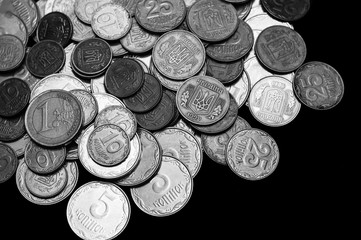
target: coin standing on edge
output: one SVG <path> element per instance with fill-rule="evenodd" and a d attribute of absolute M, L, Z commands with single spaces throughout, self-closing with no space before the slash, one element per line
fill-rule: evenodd
<path fill-rule="evenodd" d="M 19 38 L 13 35 L 10 35 L 6 34 L 4 35 L 0 35 L 0 72 L 7 71 L 17 68 L 21 63 L 24 58 L 25 54 L 25 47 Z"/>
<path fill-rule="evenodd" d="M 5 182 L 6 181 L 11 178 L 16 171 L 18 164 L 18 160 L 16 154 L 12 148 L 3 143 L 0 143 L 0 184 Z"/>

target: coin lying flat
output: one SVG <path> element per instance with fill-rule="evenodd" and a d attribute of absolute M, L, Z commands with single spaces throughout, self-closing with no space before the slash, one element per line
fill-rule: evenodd
<path fill-rule="evenodd" d="M 207 72 L 207 76 L 210 76 L 215 78 L 224 84 L 227 84 L 232 82 L 239 78 L 243 71 L 244 67 L 244 60 L 240 59 L 236 61 L 231 62 L 227 62 L 227 63 L 214 60 L 208 57 L 206 60 Z"/>
<path fill-rule="evenodd" d="M 25 55 L 25 49 L 23 44 L 19 38 L 13 35 L 0 35 L 0 72 L 7 71 L 17 68 L 21 63 Z"/>
<path fill-rule="evenodd" d="M 92 1 L 86 0 L 77 0 L 75 3 L 74 7 L 74 11 L 77 17 L 83 22 L 87 24 L 91 24 L 92 17 L 96 9 L 102 5 L 107 4 L 105 3 L 110 3 L 113 1 L 111 0 L 90 0 Z"/>
<path fill-rule="evenodd" d="M 5 118 L 0 116 L 0 141 L 9 142 L 13 141 L 19 138 L 24 135 L 25 131 L 25 125 L 24 114 L 19 114 L 13 117 L 7 117 Z"/>
<path fill-rule="evenodd" d="M 110 94 L 106 93 L 93 93 L 93 95 L 97 102 L 98 108 L 98 112 L 100 112 L 104 109 L 110 106 L 120 106 L 125 107 L 125 106 L 121 100 Z"/>
<path fill-rule="evenodd" d="M 306 15 L 310 8 L 310 0 L 293 1 L 293 0 L 280 1 L 272 0 L 262 0 L 261 3 L 262 5 L 269 14 L 274 17 L 282 21 L 294 21 L 298 20 L 304 16 Z"/>
<path fill-rule="evenodd" d="M 119 235 L 125 228 L 130 218 L 130 214 L 131 208 L 129 200 L 123 190 L 114 184 L 102 182 L 97 182 L 93 181 L 80 186 L 72 195 L 69 200 L 66 213 L 68 222 L 71 228 L 80 238 L 88 240 L 99 239 L 112 239 Z"/>
<path fill-rule="evenodd" d="M 0 183 L 3 183 L 12 177 L 12 176 L 16 171 L 18 164 L 18 160 L 16 155 L 13 149 L 10 147 L 2 143 L 0 143 Z"/>
<path fill-rule="evenodd" d="M 247 101 L 251 86 L 248 74 L 246 71 L 243 71 L 242 75 L 235 81 L 230 85 L 226 86 L 227 91 L 233 96 L 237 103 L 239 108 Z"/>
<path fill-rule="evenodd" d="M 82 126 L 86 126 L 93 121 L 96 116 L 98 112 L 98 108 L 96 100 L 92 94 L 85 90 L 81 89 L 75 89 L 70 91 L 79 101 L 81 103 L 83 114 L 83 121 Z"/>
<path fill-rule="evenodd" d="M 20 79 L 16 78 L 10 78 L 0 83 L 0 116 L 6 117 L 10 117 L 15 115 L 22 111 L 27 105 L 29 101 L 30 97 L 30 89 L 27 83 Z"/>
<path fill-rule="evenodd" d="M 13 149 L 16 154 L 17 157 L 19 158 L 23 156 L 25 152 L 25 149 L 26 145 L 30 140 L 30 138 L 28 134 L 24 134 L 21 138 L 10 142 L 4 142 L 4 144 L 5 144 Z"/>
<path fill-rule="evenodd" d="M 0 10 L 0 24 L 1 28 L 0 35 L 6 34 L 13 35 L 19 38 L 23 44 L 25 47 L 28 41 L 28 32 L 26 27 L 23 21 L 17 16 L 11 12 L 1 12 Z"/>

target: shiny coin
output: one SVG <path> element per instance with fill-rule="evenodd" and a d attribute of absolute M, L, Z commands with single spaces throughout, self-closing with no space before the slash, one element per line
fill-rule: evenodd
<path fill-rule="evenodd" d="M 75 89 L 70 91 L 79 101 L 81 103 L 83 114 L 83 121 L 82 126 L 86 126 L 94 120 L 98 112 L 98 108 L 96 100 L 92 94 L 85 90 L 81 89 Z"/>
<path fill-rule="evenodd" d="M 58 72 L 61 73 L 66 74 L 71 76 L 76 77 L 74 73 L 73 68 L 71 61 L 71 56 L 76 45 L 77 44 L 71 43 L 66 47 L 64 48 L 65 56 L 65 61 L 64 65 L 60 71 Z"/>
<path fill-rule="evenodd" d="M 252 8 L 252 1 L 247 1 L 247 2 L 240 4 L 234 4 L 235 10 L 236 8 L 237 16 L 238 18 L 242 20 L 246 20 L 245 19 L 248 15 L 250 12 Z"/>
<path fill-rule="evenodd" d="M 93 94 L 96 93 L 106 93 L 106 88 L 105 90 L 104 82 L 105 76 L 103 75 L 101 76 L 96 78 L 92 78 L 91 81 L 91 91 Z"/>
<path fill-rule="evenodd" d="M 235 174 L 247 180 L 260 180 L 270 175 L 277 167 L 279 160 L 279 149 L 274 139 L 266 133 L 257 129 L 247 129 L 249 130 L 244 130 L 237 133 L 230 139 L 226 149 L 226 160 L 228 165 Z"/>
<path fill-rule="evenodd" d="M 17 78 L 10 78 L 0 83 L 0 116 L 6 117 L 10 117 L 15 115 L 22 111 L 27 105 L 29 101 L 30 97 L 30 89 L 27 83 Z"/>
<path fill-rule="evenodd" d="M 28 39 L 28 33 L 25 25 L 23 21 L 17 16 L 10 12 L 1 13 L 0 11 L 0 26 L 1 28 L 0 35 L 13 35 L 19 38 L 24 46 L 26 46 Z"/>
<path fill-rule="evenodd" d="M 243 71 L 242 75 L 235 81 L 230 85 L 226 86 L 227 91 L 233 96 L 237 103 L 239 108 L 247 101 L 251 86 L 248 74 L 246 71 Z"/>
<path fill-rule="evenodd" d="M 261 2 L 266 11 L 272 16 L 282 21 L 288 21 L 286 22 L 298 20 L 304 16 L 306 15 L 310 8 L 310 0 L 293 1 L 293 0 L 280 1 L 272 0 L 262 0 Z"/>
<path fill-rule="evenodd" d="M 35 2 L 37 3 L 36 4 L 38 8 L 39 17 L 42 18 L 44 15 L 45 17 L 45 9 L 47 1 L 48 0 L 39 0 Z"/>
<path fill-rule="evenodd" d="M 303 65 L 296 71 L 295 76 L 293 81 L 293 85 L 294 93 L 302 103 L 309 107 L 313 109 L 320 110 L 326 110 L 332 108 L 338 104 L 341 100 L 344 94 L 344 84 L 342 79 L 340 75 L 334 68 L 327 64 L 322 62 L 308 62 Z"/>
<path fill-rule="evenodd" d="M 185 165 L 175 158 L 167 156 L 163 156 L 160 168 L 156 176 L 152 178 L 150 182 L 140 187 L 135 188 L 131 188 L 131 195 L 136 205 L 144 212 L 150 215 L 159 217 L 172 215 L 182 209 L 190 199 L 193 189 L 193 180 Z"/>
<path fill-rule="evenodd" d="M 72 40 L 78 42 L 80 42 L 86 39 L 93 38 L 95 37 L 95 35 L 91 27 L 91 26 L 85 24 L 80 21 L 75 14 L 71 14 L 73 15 L 69 16 L 73 25 L 73 31 Z"/>
<path fill-rule="evenodd" d="M 248 101 L 250 110 L 253 115 L 257 120 L 266 125 L 271 126 L 281 126 L 291 122 L 297 115 L 300 109 L 301 105 L 297 99 L 294 95 L 291 82 L 279 76 L 270 76 L 262 79 L 254 85 L 250 93 Z"/>
<path fill-rule="evenodd" d="M 129 14 L 125 8 L 118 4 L 109 3 L 101 6 L 96 9 L 92 17 L 91 24 L 92 28 L 96 35 L 106 40 L 116 40 L 121 38 L 125 36 L 129 31 L 131 27 L 131 19 Z"/>
<path fill-rule="evenodd" d="M 16 171 L 18 164 L 18 160 L 16 155 L 13 149 L 10 147 L 2 143 L 0 143 L 0 183 L 4 183 L 5 181 L 9 180 Z"/>
<path fill-rule="evenodd" d="M 111 0 L 78 0 L 75 2 L 74 9 L 75 13 L 78 18 L 83 22 L 87 24 L 91 24 L 91 20 L 94 13 L 97 8 L 107 3 L 111 3 L 113 1 Z"/>
<path fill-rule="evenodd" d="M 41 94 L 30 103 L 25 115 L 25 123 L 26 129 L 30 137 L 36 142 L 42 145 L 52 147 L 58 146 L 66 143 L 76 135 L 81 126 L 83 117 L 82 112 L 81 105 L 77 99 L 70 93 L 63 90 L 50 90 Z"/>
<path fill-rule="evenodd" d="M 67 145 L 67 149 L 66 158 L 67 161 L 77 160 L 79 159 L 78 152 L 78 145 L 76 144 L 69 144 L 71 145 Z"/>
<path fill-rule="evenodd" d="M 226 84 L 230 83 L 234 81 L 239 78 L 243 71 L 244 66 L 244 62 L 242 58 L 236 61 L 227 63 L 214 60 L 208 57 L 206 61 L 207 71 L 207 76 L 210 76 L 220 81 L 221 83 Z"/>
<path fill-rule="evenodd" d="M 13 117 L 7 117 L 5 118 L 0 116 L 0 141 L 9 142 L 11 142 L 19 138 L 24 135 L 25 131 L 25 127 L 24 114 L 20 114 Z"/>
<path fill-rule="evenodd" d="M 160 73 L 169 78 L 176 80 L 182 80 L 193 76 L 200 71 L 205 61 L 205 50 L 201 41 L 193 34 L 189 32 L 181 30 L 173 30 L 162 35 L 158 40 L 153 48 L 152 56 L 154 65 L 158 69 Z"/>
<path fill-rule="evenodd" d="M 203 148 L 208 157 L 217 163 L 224 165 L 226 165 L 226 146 L 233 135 L 234 135 L 238 132 L 246 129 L 250 129 L 251 127 L 246 120 L 238 116 L 232 127 L 227 130 L 226 132 L 220 134 L 214 135 L 201 134 L 201 139 L 203 146 Z"/>
<path fill-rule="evenodd" d="M 97 182 L 93 181 L 80 186 L 72 195 L 68 202 L 66 214 L 69 225 L 76 235 L 85 240 L 102 239 L 112 239 L 119 235 L 125 228 L 130 218 L 130 203 L 124 191 L 114 184 L 102 182 Z"/>
<path fill-rule="evenodd" d="M 30 138 L 28 134 L 24 134 L 21 138 L 11 142 L 5 142 L 5 144 L 12 148 L 15 151 L 16 155 L 18 158 L 23 156 L 25 152 L 25 149 L 26 145 L 30 140 Z"/>
<path fill-rule="evenodd" d="M 67 16 L 74 15 L 74 8 L 75 2 L 78 0 L 49 0 L 50 2 L 53 1 L 52 7 L 51 10 L 53 12 L 61 12 L 67 15 Z"/>
<path fill-rule="evenodd" d="M 237 30 L 238 24 L 237 12 L 236 11 L 232 4 L 220 1 L 221 0 L 204 0 L 198 1 L 192 5 L 188 12 L 187 19 L 188 26 L 190 30 L 196 34 L 200 39 L 211 42 L 221 41 L 226 39 L 230 37 Z"/>
<path fill-rule="evenodd" d="M 19 38 L 13 35 L 1 35 L 0 33 L 0 72 L 7 71 L 17 68 L 21 63 L 25 55 L 25 49 L 23 44 Z"/>
<path fill-rule="evenodd" d="M 222 119 L 229 109 L 230 101 L 229 93 L 221 82 L 214 78 L 207 76 L 197 76 L 187 80 L 177 92 L 176 103 L 179 111 L 183 117 L 194 124 L 203 125 L 209 125 Z"/>
<path fill-rule="evenodd" d="M 125 107 L 125 106 L 122 101 L 110 94 L 104 93 L 93 93 L 93 95 L 95 98 L 97 102 L 98 108 L 98 112 L 100 112 L 104 109 L 110 106 L 120 106 Z"/>

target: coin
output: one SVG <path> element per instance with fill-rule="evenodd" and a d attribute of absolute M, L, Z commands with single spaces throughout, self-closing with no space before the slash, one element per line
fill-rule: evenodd
<path fill-rule="evenodd" d="M 94 13 L 97 8 L 107 3 L 111 3 L 113 1 L 111 0 L 77 0 L 75 3 L 74 8 L 76 16 L 83 22 L 87 24 L 91 24 L 91 20 Z"/>
<path fill-rule="evenodd" d="M 74 12 L 74 8 L 75 2 L 78 0 L 49 0 L 50 2 L 53 1 L 50 12 L 60 12 L 65 14 L 70 17 L 70 16 L 75 14 Z M 49 12 L 46 12 L 46 14 L 49 14 Z"/>
<path fill-rule="evenodd" d="M 38 9 L 39 18 L 41 19 L 44 15 L 45 17 L 45 9 L 47 1 L 48 0 L 39 0 L 37 2 L 36 0 L 36 4 Z"/>
<path fill-rule="evenodd" d="M 26 46 L 28 39 L 28 34 L 27 29 L 23 21 L 17 16 L 10 12 L 6 12 L 2 13 L 0 10 L 0 35 L 13 35 L 19 38 L 24 46 Z"/>
<path fill-rule="evenodd" d="M 286 22 L 282 22 L 275 19 L 271 17 L 266 13 L 264 13 L 261 7 L 262 6 L 259 6 L 260 12 L 262 12 L 263 13 L 251 15 L 252 11 L 251 11 L 250 15 L 246 18 L 245 22 L 250 26 L 252 30 L 263 30 L 271 26 L 284 26 L 293 29 L 293 27 L 290 23 Z"/>
<path fill-rule="evenodd" d="M 93 78 L 91 80 L 91 91 L 93 94 L 98 93 L 106 93 L 106 90 L 104 85 L 105 77 L 104 75 L 99 76 L 101 77 Z"/>
<path fill-rule="evenodd" d="M 239 116 L 238 116 L 232 127 L 227 130 L 226 132 L 215 135 L 202 134 L 201 137 L 203 148 L 208 157 L 217 163 L 224 165 L 226 165 L 226 146 L 229 141 L 236 133 L 245 129 L 250 129 L 251 127 L 247 121 Z"/>
<path fill-rule="evenodd" d="M 55 147 L 66 143 L 76 135 L 81 126 L 83 117 L 81 107 L 81 105 L 74 95 L 64 90 L 49 90 L 39 95 L 30 103 L 25 115 L 25 127 L 30 137 L 36 142 L 44 146 Z"/>
<path fill-rule="evenodd" d="M 221 41 L 226 39 L 230 37 L 237 29 L 238 25 L 238 21 L 236 9 L 234 8 L 232 4 L 223 2 L 219 0 L 201 0 L 192 5 L 189 10 L 187 16 L 187 21 L 189 29 L 194 33 L 201 39 L 205 41 L 214 42 Z"/>
<path fill-rule="evenodd" d="M 9 180 L 16 171 L 18 164 L 18 160 L 16 154 L 12 148 L 8 146 L 3 143 L 0 143 L 0 183 L 4 183 L 5 181 Z"/>
<path fill-rule="evenodd" d="M 270 175 L 277 167 L 279 160 L 279 149 L 274 139 L 264 131 L 256 129 L 248 129 L 236 133 L 229 141 L 226 148 L 226 160 L 228 165 L 235 174 L 247 180 L 260 180 Z"/>
<path fill-rule="evenodd" d="M 75 144 L 71 144 L 67 146 L 66 160 L 70 161 L 74 160 L 78 160 L 79 159 L 78 152 L 78 146 L 75 142 Z"/>
<path fill-rule="evenodd" d="M 177 123 L 179 119 L 180 115 L 180 114 L 175 103 L 176 101 L 176 93 L 167 89 L 164 90 L 164 91 L 170 98 L 173 103 L 174 113 L 173 117 L 169 124 L 169 126 L 171 126 Z"/>
<path fill-rule="evenodd" d="M 120 41 L 108 41 L 108 43 L 111 49 L 113 57 L 114 59 L 114 57 L 123 56 L 129 52 L 123 47 L 123 46 Z"/>
<path fill-rule="evenodd" d="M 150 0 L 143 0 L 137 4 L 135 13 L 135 17 L 138 23 L 144 28 L 150 31 L 155 32 L 166 32 L 171 30 L 175 28 L 181 24 L 186 15 L 186 8 L 185 4 L 183 0 L 160 0 L 156 1 Z"/>
<path fill-rule="evenodd" d="M 141 187 L 131 188 L 131 195 L 136 205 L 144 212 L 150 215 L 159 217 L 172 215 L 182 209 L 190 199 L 193 189 L 193 180 L 185 165 L 175 158 L 167 156 L 163 156 L 161 165 L 157 175 L 152 178 L 151 181 Z"/>
<path fill-rule="evenodd" d="M 210 76 L 215 78 L 221 82 L 221 83 L 226 84 L 230 83 L 234 81 L 240 77 L 243 71 L 244 66 L 244 62 L 242 58 L 233 62 L 227 62 L 227 63 L 214 60 L 208 57 L 207 57 L 206 61 L 207 73 L 206 71 L 207 76 Z"/>
<path fill-rule="evenodd" d="M 129 14 L 125 8 L 118 4 L 109 3 L 101 6 L 96 9 L 92 17 L 91 24 L 92 28 L 96 35 L 106 40 L 116 40 L 121 38 L 125 36 L 129 31 L 131 27 L 131 19 Z"/>
<path fill-rule="evenodd" d="M 13 117 L 7 117 L 5 118 L 0 116 L 0 141 L 9 142 L 11 142 L 19 138 L 24 135 L 25 131 L 25 129 L 24 114 L 20 114 Z"/>
<path fill-rule="evenodd" d="M 98 112 L 100 112 L 104 109 L 110 106 L 120 106 L 125 107 L 125 106 L 122 101 L 110 94 L 106 93 L 93 93 L 93 95 L 95 98 L 97 102 L 98 108 Z"/>
<path fill-rule="evenodd" d="M 72 40 L 75 41 L 80 42 L 86 39 L 93 38 L 95 37 L 95 35 L 91 27 L 91 26 L 85 24 L 80 21 L 75 14 L 71 14 L 73 15 L 69 16 L 73 25 L 73 31 Z"/>
<path fill-rule="evenodd" d="M 288 21 L 286 22 L 299 20 L 301 18 L 306 15 L 310 8 L 310 0 L 293 1 L 293 0 L 280 1 L 270 0 L 262 0 L 261 3 L 262 5 L 265 9 L 271 16 L 276 18 L 282 21 Z"/>
<path fill-rule="evenodd" d="M 106 73 L 105 78 L 105 86 L 107 91 L 112 94 L 120 98 L 128 97 L 132 95 L 138 91 L 142 86 L 144 82 L 144 71 L 141 66 L 138 62 L 132 59 L 126 58 L 119 58 L 111 64 Z"/>
<path fill-rule="evenodd" d="M 27 83 L 26 83 L 20 79 L 16 78 L 10 78 L 0 83 L 0 106 L 1 104 L 0 112 L 0 116 L 6 117 L 10 117 L 15 115 L 22 111 L 27 105 L 29 101 L 30 97 L 30 89 Z"/>
<path fill-rule="evenodd" d="M 202 144 L 200 132 L 195 132 L 193 128 L 189 125 L 190 124 L 186 122 L 181 118 L 179 118 L 177 122 L 173 125 L 169 125 L 172 127 L 178 128 L 184 130 L 188 132 L 193 136 L 195 137 L 202 150 L 203 150 L 203 144 Z"/>
<path fill-rule="evenodd" d="M 251 86 L 248 74 L 246 71 L 243 71 L 242 75 L 235 81 L 230 85 L 226 86 L 227 91 L 233 96 L 237 103 L 239 108 L 247 101 Z"/>
<path fill-rule="evenodd" d="M 230 99 L 228 91 L 225 88 L 223 84 L 213 77 L 205 76 L 197 76 L 191 78 L 184 82 L 180 89 L 177 91 L 176 102 L 178 109 L 182 116 L 189 121 L 195 124 L 202 125 L 209 125 L 222 119 L 227 112 L 230 104 Z"/>
<path fill-rule="evenodd" d="M 129 13 L 132 16 L 136 15 L 135 14 L 136 7 L 139 1 L 137 0 L 113 0 L 113 3 L 119 4 L 123 6 Z"/>
<path fill-rule="evenodd" d="M 341 76 L 333 67 L 326 63 L 313 61 L 314 62 L 307 62 L 297 69 L 293 82 L 293 89 L 295 94 L 300 101 L 307 106 L 313 109 L 320 110 L 326 110 L 335 107 L 341 100 L 344 94 L 344 84 Z"/>
<path fill-rule="evenodd" d="M 13 149 L 16 154 L 16 155 L 18 158 L 23 156 L 25 152 L 25 148 L 26 144 L 30 141 L 30 138 L 28 134 L 24 134 L 20 139 L 15 140 L 11 142 L 4 142 L 4 144 L 5 144 Z"/>
<path fill-rule="evenodd" d="M 270 76 L 262 79 L 254 85 L 250 93 L 248 101 L 250 110 L 252 114 L 257 120 L 266 125 L 271 126 L 282 126 L 291 122 L 297 115 L 300 109 L 301 105 L 297 99 L 294 95 L 291 82 L 284 78 L 279 76 Z"/>
<path fill-rule="evenodd" d="M 125 228 L 130 218 L 131 210 L 131 206 L 126 194 L 123 190 L 114 184 L 110 183 L 92 181 L 80 186 L 71 196 L 68 203 L 66 213 L 67 219 L 70 227 L 77 236 L 83 239 L 112 239 L 119 235 Z"/>
<path fill-rule="evenodd" d="M 246 20 L 245 19 L 248 15 L 250 12 L 252 8 L 252 2 L 254 1 L 247 1 L 247 2 L 239 4 L 235 4 L 233 5 L 235 8 L 237 13 L 237 17 L 242 20 Z"/>
<path fill-rule="evenodd" d="M 28 70 L 26 66 L 26 64 L 22 63 L 20 66 L 15 69 L 12 70 L 7 72 L 2 72 L 0 78 L 0 83 L 4 81 L 9 78 L 19 78 L 26 82 L 30 88 L 32 90 L 35 85 L 40 79 L 32 75 Z M 0 58 L 1 60 L 1 55 Z"/>
<path fill-rule="evenodd" d="M 193 76 L 200 71 L 205 61 L 205 50 L 201 41 L 193 34 L 189 32 L 181 30 L 174 30 L 164 34 L 160 37 L 158 39 L 154 47 L 152 53 L 153 63 L 160 73 L 169 78 L 176 80 L 182 80 Z"/>
<path fill-rule="evenodd" d="M 177 91 L 183 83 L 184 82 L 183 80 L 181 81 L 177 80 L 177 81 L 171 79 L 164 76 L 159 72 L 155 66 L 154 67 L 153 61 L 151 61 L 150 68 L 150 72 L 161 82 L 162 86 L 163 86 L 168 89 L 173 91 Z"/>
<path fill-rule="evenodd" d="M 129 58 L 133 59 L 139 63 L 142 67 L 145 73 L 149 73 L 149 69 L 152 56 L 151 52 L 146 52 L 144 53 L 133 54 L 129 53 L 123 57 L 125 58 Z"/>
<path fill-rule="evenodd" d="M 7 71 L 17 68 L 21 63 L 25 55 L 25 49 L 23 44 L 20 39 L 13 35 L 1 35 L 0 33 L 0 72 Z"/>
<path fill-rule="evenodd" d="M 236 4 L 242 3 L 246 3 L 251 1 L 249 0 L 224 0 L 224 1 Z"/>
<path fill-rule="evenodd" d="M 79 101 L 81 103 L 83 114 L 83 121 L 82 126 L 86 126 L 92 122 L 95 118 L 98 112 L 98 108 L 96 100 L 92 94 L 85 90 L 81 89 L 75 89 L 70 91 Z"/>

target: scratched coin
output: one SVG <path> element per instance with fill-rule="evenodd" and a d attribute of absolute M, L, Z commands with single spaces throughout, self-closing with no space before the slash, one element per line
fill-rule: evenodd
<path fill-rule="evenodd" d="M 20 79 L 16 78 L 10 78 L 0 83 L 0 116 L 6 117 L 10 117 L 15 115 L 21 112 L 27 105 L 29 101 L 30 97 L 30 89 L 27 83 Z"/>
<path fill-rule="evenodd" d="M 0 116 L 0 141 L 9 142 L 11 142 L 19 138 L 24 135 L 25 131 L 25 127 L 24 114 L 18 114 L 18 115 L 11 117 L 7 117 L 5 118 Z"/>
<path fill-rule="evenodd" d="M 16 171 L 18 164 L 18 160 L 16 155 L 13 149 L 3 143 L 0 143 L 0 183 L 4 183 L 5 181 L 9 180 Z"/>
<path fill-rule="evenodd" d="M 83 114 L 83 120 L 82 127 L 86 126 L 92 122 L 95 118 L 96 117 L 98 112 L 98 108 L 96 100 L 92 94 L 85 90 L 81 89 L 75 89 L 70 91 L 79 101 L 81 103 Z"/>
<path fill-rule="evenodd" d="M 274 139 L 267 133 L 258 129 L 248 129 L 236 133 L 229 141 L 226 148 L 226 160 L 228 165 L 235 174 L 247 180 L 260 180 L 270 175 L 276 168 L 278 164 L 280 155 L 278 147 Z"/>
<path fill-rule="evenodd" d="M 136 205 L 144 212 L 150 215 L 160 217 L 172 215 L 182 209 L 190 199 L 193 189 L 193 179 L 185 165 L 175 158 L 167 156 L 163 156 L 160 168 L 156 176 L 155 176 L 146 184 L 139 187 L 131 188 L 131 195 Z"/>
<path fill-rule="evenodd" d="M 26 145 L 30 140 L 30 138 L 28 134 L 24 134 L 22 137 L 16 140 L 9 142 L 5 142 L 3 143 L 10 147 L 15 151 L 16 155 L 18 158 L 23 156 L 25 152 L 25 149 Z"/>
<path fill-rule="evenodd" d="M 231 62 L 222 62 L 214 60 L 208 57 L 207 57 L 206 61 L 207 73 L 206 71 L 207 76 L 210 76 L 215 78 L 224 84 L 228 84 L 234 81 L 240 77 L 243 71 L 244 67 L 244 61 L 242 58 L 238 60 Z"/>
<path fill-rule="evenodd" d="M 318 110 L 326 110 L 335 107 L 341 100 L 344 94 L 344 84 L 342 79 L 339 73 L 331 66 L 325 63 L 313 61 L 314 62 L 308 62 L 303 65 L 296 71 L 295 76 L 293 82 L 293 89 L 295 94 L 300 101 L 308 107 Z"/>
<path fill-rule="evenodd" d="M 110 3 L 113 1 L 111 0 L 77 0 L 75 3 L 74 7 L 74 11 L 77 17 L 83 22 L 87 24 L 91 24 L 92 17 L 96 9 L 102 5 L 107 4 L 105 3 Z"/>
<path fill-rule="evenodd" d="M 247 101 L 251 86 L 248 73 L 245 71 L 243 71 L 242 75 L 235 81 L 230 84 L 231 85 L 226 86 L 227 91 L 233 96 L 237 103 L 239 108 Z"/>
<path fill-rule="evenodd" d="M 25 49 L 23 44 L 19 38 L 13 35 L 1 35 L 0 33 L 0 72 L 7 71 L 17 68 L 21 63 L 25 55 Z"/>
<path fill-rule="evenodd" d="M 26 46 L 28 39 L 28 34 L 27 29 L 23 21 L 17 16 L 10 12 L 1 12 L 0 10 L 0 35 L 12 35 L 18 37 L 21 41 L 24 46 Z"/>
<path fill-rule="evenodd" d="M 129 222 L 131 211 L 131 206 L 128 198 L 124 191 L 113 183 L 92 181 L 80 186 L 72 195 L 69 200 L 67 207 L 66 214 L 69 225 L 76 235 L 85 240 L 106 239 L 112 239 L 118 236 L 125 228 Z"/>
<path fill-rule="evenodd" d="M 124 103 L 116 97 L 110 94 L 106 93 L 93 93 L 93 95 L 97 102 L 98 108 L 98 112 L 100 112 L 104 109 L 110 106 L 120 106 L 125 107 Z"/>
<path fill-rule="evenodd" d="M 303 0 L 299 1 L 289 0 L 284 1 L 266 0 L 262 0 L 261 3 L 262 5 L 269 14 L 274 17 L 282 21 L 288 21 L 286 22 L 299 20 L 301 18 L 306 15 L 310 8 L 310 0 Z"/>

